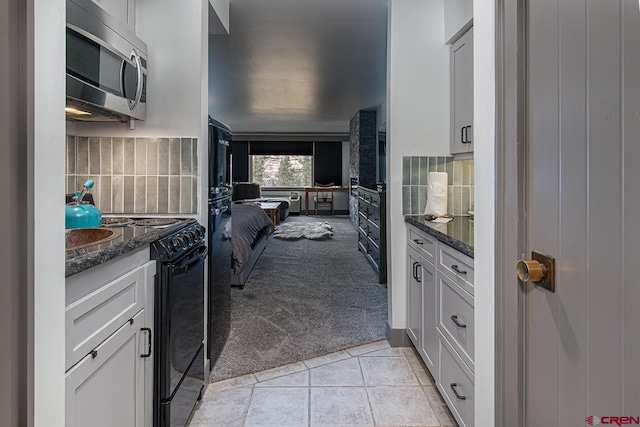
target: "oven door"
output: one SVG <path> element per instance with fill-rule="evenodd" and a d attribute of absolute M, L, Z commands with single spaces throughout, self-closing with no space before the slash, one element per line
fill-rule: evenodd
<path fill-rule="evenodd" d="M 155 332 L 159 341 L 156 346 L 158 359 L 157 373 L 159 410 L 157 426 L 184 426 L 188 419 L 196 402 L 200 398 L 204 383 L 204 268 L 207 251 L 206 245 L 200 245 L 175 263 L 161 263 L 156 306 L 156 319 L 159 324 Z"/>

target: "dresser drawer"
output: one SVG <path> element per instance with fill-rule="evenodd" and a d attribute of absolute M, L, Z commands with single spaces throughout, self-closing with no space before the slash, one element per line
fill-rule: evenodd
<path fill-rule="evenodd" d="M 455 418 L 461 427 L 474 427 L 474 375 L 459 357 L 449 344 L 446 339 L 441 336 L 439 352 L 440 354 L 440 373 L 437 385 Z"/>
<path fill-rule="evenodd" d="M 107 338 L 145 306 L 145 269 L 143 265 L 110 282 L 86 296 L 67 306 L 65 316 L 65 371 L 79 361 L 99 344 Z"/>
<path fill-rule="evenodd" d="M 446 245 L 442 244 L 438 246 L 438 270 L 442 272 L 472 295 L 474 294 L 474 260 L 458 251 Z"/>
<path fill-rule="evenodd" d="M 414 249 L 428 261 L 437 266 L 436 260 L 437 252 L 436 253 L 437 244 L 437 240 L 436 238 L 425 233 L 412 226 L 408 226 L 407 244 Z"/>
<path fill-rule="evenodd" d="M 474 371 L 474 301 L 473 297 L 445 275 L 439 273 L 437 281 L 438 321 L 438 328 L 441 332 L 449 341 L 467 365 Z"/>

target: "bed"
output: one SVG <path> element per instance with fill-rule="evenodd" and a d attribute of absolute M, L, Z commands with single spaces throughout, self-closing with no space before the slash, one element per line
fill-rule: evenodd
<path fill-rule="evenodd" d="M 268 237 L 271 232 L 271 220 L 261 207 L 254 205 L 237 203 L 232 205 L 232 245 L 233 249 L 232 258 L 232 275 L 231 285 L 238 286 L 242 289 L 252 270 L 255 264 L 266 247 Z"/>

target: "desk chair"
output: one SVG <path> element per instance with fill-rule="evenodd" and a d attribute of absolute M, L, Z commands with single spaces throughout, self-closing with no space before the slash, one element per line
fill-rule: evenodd
<path fill-rule="evenodd" d="M 314 198 L 314 204 L 316 216 L 318 216 L 319 205 L 324 204 L 330 206 L 331 214 L 334 217 L 334 210 L 333 193 L 330 189 L 335 186 L 333 182 L 326 184 L 322 184 L 315 182 L 314 186 L 316 190 L 316 195 Z"/>

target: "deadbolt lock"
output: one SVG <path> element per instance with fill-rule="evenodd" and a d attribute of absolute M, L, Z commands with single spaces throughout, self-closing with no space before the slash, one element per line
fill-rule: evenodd
<path fill-rule="evenodd" d="M 530 281 L 538 285 L 543 287 L 551 292 L 555 292 L 555 258 L 536 251 L 532 251 L 531 260 L 519 260 L 516 267 L 518 278 L 524 282 Z"/>

